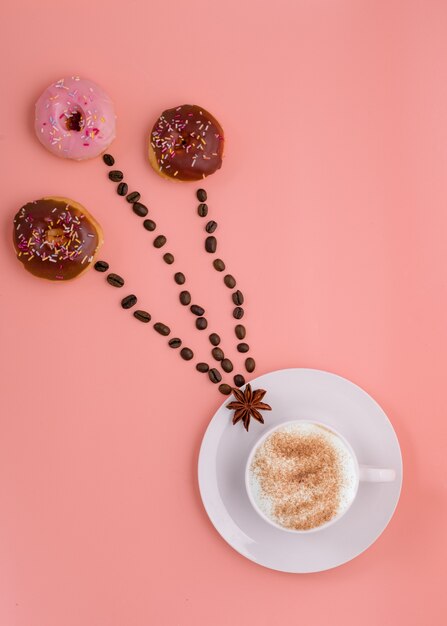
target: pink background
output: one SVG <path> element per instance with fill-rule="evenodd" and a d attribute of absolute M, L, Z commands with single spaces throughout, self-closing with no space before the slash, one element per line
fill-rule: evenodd
<path fill-rule="evenodd" d="M 447 3 L 440 1 L 308 1 L 142 2 L 19 0 L 3 6 L 0 44 L 3 81 L 0 123 L 2 165 L 1 326 L 0 519 L 0 625 L 5 626 L 216 626 L 281 623 L 357 625 L 443 623 L 447 462 L 445 405 L 447 272 L 446 218 L 447 120 Z M 11 217 L 24 202 L 49 194 L 73 197 L 93 212 L 104 228 L 106 240 L 102 255 L 127 280 L 125 291 L 139 294 L 141 305 L 191 343 L 200 357 L 207 358 L 209 345 L 177 302 L 177 288 L 140 221 L 114 192 L 101 159 L 76 164 L 47 154 L 32 134 L 33 103 L 50 81 L 75 72 L 98 81 L 112 95 L 118 114 L 118 136 L 112 149 L 131 186 L 141 191 L 199 302 L 207 307 L 212 326 L 228 341 L 233 337 L 228 296 L 203 249 L 202 221 L 196 215 L 195 185 L 169 183 L 154 175 L 145 158 L 147 131 L 163 108 L 194 101 L 214 112 L 226 130 L 227 150 L 223 169 L 207 181 L 211 217 L 219 221 L 219 250 L 247 296 L 246 321 L 259 373 L 300 365 L 330 370 L 355 381 L 375 397 L 389 415 L 401 441 L 405 467 L 404 490 L 395 516 L 380 540 L 363 555 L 343 567 L 316 575 L 294 576 L 266 570 L 239 556 L 216 534 L 201 505 L 196 478 L 197 454 L 205 427 L 222 399 L 216 388 L 164 345 L 166 340 L 119 308 L 120 293 L 93 270 L 72 284 L 48 284 L 25 273 L 11 249 Z"/>

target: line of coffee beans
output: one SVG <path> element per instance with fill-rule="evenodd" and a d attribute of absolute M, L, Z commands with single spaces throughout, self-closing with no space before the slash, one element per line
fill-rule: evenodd
<path fill-rule="evenodd" d="M 217 250 L 217 240 L 215 236 L 210 234 L 215 232 L 218 226 L 217 222 L 210 220 L 205 224 L 205 231 L 208 235 L 205 239 L 205 251 L 211 254 L 215 254 Z M 244 295 L 238 288 L 231 293 L 232 301 L 235 306 L 233 310 L 233 317 L 238 321 L 242 319 L 245 312 L 242 306 L 244 303 Z M 196 191 L 196 196 L 200 203 L 197 209 L 199 217 L 204 217 L 208 216 L 209 209 L 206 203 L 208 197 L 205 189 L 201 188 Z M 236 280 L 232 274 L 225 274 L 223 280 L 226 287 L 232 290 L 236 288 L 237 284 Z M 237 324 L 234 329 L 237 340 L 243 340 L 246 335 L 246 330 L 245 326 L 241 324 Z M 219 272 L 225 272 L 226 266 L 221 258 L 217 258 L 213 260 L 213 268 Z M 257 365 L 252 357 L 247 357 L 245 361 L 245 368 L 247 372 L 252 373 Z M 247 353 L 250 349 L 248 343 L 240 341 L 236 347 L 239 353 Z M 245 378 L 240 374 L 234 375 L 234 382 L 237 387 L 245 384 Z M 219 345 L 212 342 L 210 334 L 210 340 L 213 345 Z M 221 360 L 223 363 L 223 356 Z"/>
<path fill-rule="evenodd" d="M 125 196 L 127 201 L 132 205 L 134 213 L 140 217 L 146 217 L 148 213 L 147 207 L 140 202 L 141 194 L 135 191 L 128 193 L 128 185 L 123 181 L 124 175 L 121 170 L 111 170 L 108 175 L 110 180 L 118 183 L 117 190 L 118 195 Z M 179 298 L 182 305 L 189 306 L 192 313 L 197 316 L 195 325 L 198 330 L 205 330 L 209 323 L 203 315 L 206 311 L 198 305 L 190 305 L 192 297 L 189 291 L 184 290 L 179 293 Z M 209 236 L 205 240 L 205 249 L 210 253 L 215 253 L 217 249 L 217 241 L 215 237 L 210 235 L 217 229 L 217 223 L 212 220 L 207 223 L 205 229 Z M 224 354 L 222 349 L 212 350 L 212 356 L 221 366 L 224 372 L 228 373 L 233 370 L 233 364 Z M 207 194 L 204 189 L 199 189 L 196 194 L 199 201 L 198 214 L 204 218 L 208 213 L 208 208 L 206 204 Z M 163 248 L 167 242 L 167 238 L 163 235 L 157 235 L 153 241 L 153 246 L 158 249 Z M 143 223 L 144 228 L 151 232 L 156 231 L 156 223 L 150 219 L 145 219 Z M 210 381 L 218 382 L 222 375 L 213 367 L 209 372 Z M 186 282 L 186 276 L 181 272 L 174 273 L 174 279 L 177 284 L 182 285 Z M 240 305 L 243 301 L 243 294 L 239 290 L 232 295 L 234 303 Z M 242 374 L 236 374 L 233 379 L 236 386 L 241 386 L 246 383 Z M 112 155 L 105 154 L 103 158 L 105 164 L 111 167 L 116 163 Z M 216 259 L 214 263 L 215 270 L 222 271 L 226 268 L 222 260 Z M 171 253 L 164 253 L 163 260 L 168 264 L 173 264 L 175 259 Z M 246 360 L 246 371 L 253 371 L 256 363 L 251 358 Z M 210 333 L 210 341 L 215 347 L 220 341 L 220 337 L 215 333 Z M 239 320 L 243 315 L 243 309 L 239 306 L 232 313 Z M 223 393 L 231 393 L 231 386 L 222 384 L 218 389 Z M 228 287 L 234 282 L 233 288 L 236 284 L 234 277 L 227 275 L 225 279 Z M 249 348 L 246 343 L 237 345 L 237 349 L 241 352 L 247 352 Z M 162 334 L 164 325 L 159 324 L 155 329 Z M 213 374 L 216 370 L 218 375 Z M 186 351 L 186 355 L 190 354 Z"/>
<path fill-rule="evenodd" d="M 126 199 L 132 206 L 134 213 L 140 217 L 146 217 L 148 213 L 147 207 L 140 202 L 141 198 L 141 194 L 136 191 L 128 193 L 128 185 L 123 181 L 124 177 L 124 173 L 120 170 L 113 170 L 109 172 L 108 176 L 111 181 L 118 183 L 117 190 L 118 195 L 127 197 Z M 208 326 L 208 320 L 204 315 L 206 309 L 196 304 L 191 304 L 192 300 L 191 293 L 187 290 L 182 290 L 179 294 L 180 303 L 184 306 L 188 306 L 192 314 L 196 316 L 195 323 L 196 329 L 200 331 L 206 330 Z M 206 200 L 206 191 L 202 189 L 197 191 L 197 196 L 199 200 L 203 199 L 198 209 L 199 215 L 204 216 L 208 213 L 208 208 L 204 201 Z M 161 249 L 167 244 L 167 238 L 163 235 L 157 235 L 153 241 L 153 246 L 157 249 Z M 156 223 L 151 219 L 148 218 L 143 221 L 143 227 L 150 232 L 154 232 L 157 227 Z M 181 272 L 174 273 L 174 281 L 179 285 L 184 285 L 186 281 L 185 275 Z M 106 165 L 110 167 L 116 164 L 113 156 L 109 154 L 105 154 L 102 159 Z M 163 261 L 171 266 L 175 261 L 174 255 L 168 252 L 163 254 Z M 217 222 L 211 222 L 207 232 L 214 232 L 217 227 Z M 211 249 L 216 247 L 217 243 L 214 236 L 208 244 Z M 231 361 L 226 358 L 226 367 L 232 366 Z M 230 369 L 225 370 L 222 364 L 222 369 L 228 373 Z M 213 336 L 218 337 L 217 333 L 212 333 Z M 218 362 L 222 359 L 216 359 Z"/>

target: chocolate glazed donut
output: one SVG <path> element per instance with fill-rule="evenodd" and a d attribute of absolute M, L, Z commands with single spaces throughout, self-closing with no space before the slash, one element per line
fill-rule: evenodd
<path fill-rule="evenodd" d="M 200 180 L 212 174 L 221 167 L 224 145 L 223 129 L 218 122 L 211 114 L 201 107 L 194 105 L 183 105 L 164 111 L 159 117 L 152 130 L 149 145 L 149 160 L 155 171 L 165 178 L 186 181 L 195 181 Z"/>
<path fill-rule="evenodd" d="M 46 197 L 23 206 L 14 217 L 13 239 L 18 259 L 22 262 L 26 270 L 38 277 L 54 281 L 63 281 L 73 279 L 87 270 L 94 261 L 95 256 L 104 241 L 101 227 L 85 208 L 72 200 L 61 197 Z"/>

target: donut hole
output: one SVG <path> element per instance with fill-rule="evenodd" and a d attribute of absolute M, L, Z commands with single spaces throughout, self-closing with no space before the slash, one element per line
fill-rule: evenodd
<path fill-rule="evenodd" d="M 76 110 L 71 111 L 66 118 L 65 123 L 66 129 L 69 131 L 80 132 L 83 128 L 85 124 L 83 113 L 78 109 L 74 109 Z"/>
<path fill-rule="evenodd" d="M 175 150 L 180 151 L 184 150 L 190 143 L 191 139 L 189 135 L 179 135 L 176 140 L 175 143 Z"/>
<path fill-rule="evenodd" d="M 63 229 L 59 228 L 52 228 L 47 230 L 46 235 L 46 239 L 48 243 L 56 245 L 63 245 L 67 240 Z"/>

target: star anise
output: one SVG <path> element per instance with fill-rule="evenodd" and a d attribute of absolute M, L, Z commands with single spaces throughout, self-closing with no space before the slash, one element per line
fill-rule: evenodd
<path fill-rule="evenodd" d="M 264 420 L 259 410 L 271 410 L 271 406 L 263 402 L 262 401 L 267 391 L 260 389 L 252 390 L 250 384 L 247 384 L 245 390 L 243 391 L 235 387 L 232 391 L 237 401 L 233 401 L 226 405 L 228 409 L 234 409 L 233 421 L 233 425 L 242 420 L 244 427 L 248 431 L 251 417 L 264 424 Z"/>

